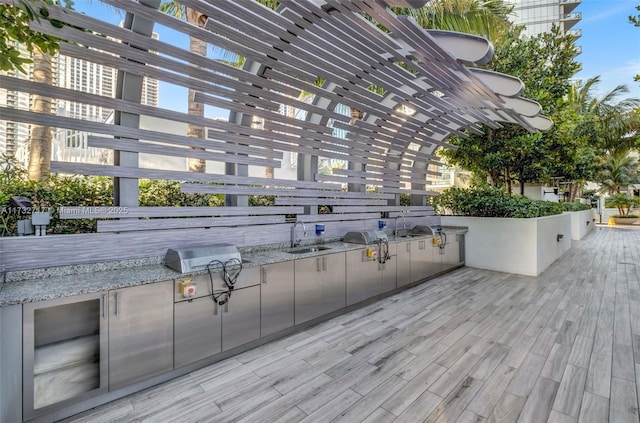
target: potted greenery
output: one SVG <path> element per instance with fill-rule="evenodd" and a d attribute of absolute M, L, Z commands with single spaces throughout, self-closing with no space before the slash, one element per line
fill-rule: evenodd
<path fill-rule="evenodd" d="M 636 215 L 631 214 L 633 207 L 640 205 L 640 200 L 636 197 L 621 193 L 616 193 L 609 198 L 607 202 L 610 205 L 617 208 L 618 214 L 612 216 L 612 217 L 616 225 L 629 225 L 634 223 L 640 218 Z"/>

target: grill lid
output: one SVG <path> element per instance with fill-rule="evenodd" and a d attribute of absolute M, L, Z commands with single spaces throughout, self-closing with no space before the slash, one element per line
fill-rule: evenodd
<path fill-rule="evenodd" d="M 213 261 L 217 260 L 224 264 L 230 261 L 238 264 L 242 262 L 241 256 L 236 246 L 229 244 L 212 244 L 210 245 L 193 247 L 189 248 L 168 249 L 165 258 L 165 265 L 179 272 L 184 273 L 206 270 L 208 265 Z"/>
<path fill-rule="evenodd" d="M 417 235 L 433 235 L 434 231 L 432 230 L 434 229 L 427 225 L 416 225 L 411 231 L 412 234 Z"/>
<path fill-rule="evenodd" d="M 344 237 L 342 241 L 348 243 L 365 244 L 365 245 L 377 243 L 379 239 L 386 241 L 388 240 L 387 234 L 383 231 L 358 231 L 348 232 Z"/>

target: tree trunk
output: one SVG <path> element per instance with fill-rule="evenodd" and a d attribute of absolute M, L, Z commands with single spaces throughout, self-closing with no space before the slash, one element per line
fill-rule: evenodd
<path fill-rule="evenodd" d="M 44 179 L 50 175 L 50 171 L 52 148 L 52 128 L 46 126 L 36 125 L 32 125 L 30 133 L 29 150 L 28 176 L 30 180 L 40 180 Z M 53 84 L 52 63 L 52 57 L 48 54 L 43 53 L 37 46 L 32 53 L 33 63 L 33 81 L 49 85 Z M 31 110 L 36 113 L 51 114 L 52 110 L 52 99 L 34 93 L 31 98 L 32 103 Z"/>
<path fill-rule="evenodd" d="M 204 117 L 204 104 L 195 102 L 194 98 L 197 91 L 189 88 L 188 97 L 188 115 L 199 117 Z M 206 57 L 207 49 L 207 43 L 195 37 L 190 37 L 190 52 Z M 206 20 L 206 16 L 188 7 L 186 11 L 187 22 L 203 27 Z M 206 161 L 202 159 L 187 158 L 188 171 L 202 173 L 206 172 Z M 204 127 L 192 124 L 189 124 L 187 130 L 187 136 L 201 139 L 205 139 L 205 132 Z M 204 150 L 203 148 L 193 147 L 188 148 L 198 150 Z"/>
<path fill-rule="evenodd" d="M 498 180 L 497 175 L 498 174 L 494 171 L 488 171 L 489 182 L 493 187 L 497 187 Z"/>
<path fill-rule="evenodd" d="M 508 166 L 506 167 L 505 168 L 505 182 L 507 186 L 507 191 L 509 195 L 512 195 L 512 182 L 510 174 L 510 170 Z"/>

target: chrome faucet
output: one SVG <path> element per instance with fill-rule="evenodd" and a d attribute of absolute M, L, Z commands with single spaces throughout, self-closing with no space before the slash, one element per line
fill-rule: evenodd
<path fill-rule="evenodd" d="M 402 218 L 403 222 L 403 229 L 406 229 L 406 220 L 404 214 L 399 214 L 401 215 L 397 215 L 394 219 L 394 235 L 396 238 L 398 234 L 397 221 L 400 218 Z"/>
<path fill-rule="evenodd" d="M 299 245 L 300 245 L 301 239 L 295 240 L 295 231 L 298 224 L 301 224 L 303 229 L 304 236 L 307 237 L 307 233 L 305 223 L 297 220 L 293 225 L 291 229 L 291 247 L 295 247 Z"/>

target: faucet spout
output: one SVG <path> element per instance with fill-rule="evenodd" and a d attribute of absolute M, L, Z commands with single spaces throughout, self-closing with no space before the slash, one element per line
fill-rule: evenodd
<path fill-rule="evenodd" d="M 401 214 L 394 217 L 394 236 L 398 237 L 398 227 L 397 222 L 399 218 L 402 218 L 403 222 L 403 224 L 402 229 L 406 229 L 406 221 L 404 213 Z"/>
<path fill-rule="evenodd" d="M 293 225 L 291 229 L 291 248 L 295 247 L 299 245 L 301 241 L 301 239 L 296 240 L 295 234 L 297 225 L 300 224 L 302 225 L 303 231 L 304 236 L 307 237 L 307 231 L 304 222 L 300 221 L 297 220 Z"/>

